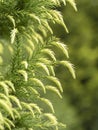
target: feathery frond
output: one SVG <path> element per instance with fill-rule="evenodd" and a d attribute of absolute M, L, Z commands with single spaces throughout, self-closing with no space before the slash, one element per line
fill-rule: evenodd
<path fill-rule="evenodd" d="M 61 92 L 64 92 L 61 84 L 55 73 L 55 66 L 59 64 L 64 66 L 68 68 L 74 79 L 75 75 L 73 67 L 71 63 L 65 59 L 61 61 L 56 55 L 54 47 L 57 47 L 66 57 L 64 58 L 69 58 L 69 57 L 66 45 L 60 41 L 60 39 L 55 37 L 51 24 L 53 25 L 57 23 L 61 25 L 66 31 L 68 34 L 68 30 L 64 22 L 63 17 L 61 13 L 57 8 L 63 4 L 64 6 L 68 1 L 72 6 L 77 11 L 76 5 L 74 0 L 16 0 L 18 1 L 12 0 L 0 0 L 0 52 L 3 56 L 5 49 L 3 45 L 10 46 L 11 51 L 10 64 L 5 66 L 6 71 L 1 68 L 2 70 L 0 73 L 0 130 L 6 130 L 4 129 L 13 130 L 39 130 L 37 129 L 46 130 L 50 129 L 57 130 L 61 125 L 54 114 L 55 111 L 52 104 L 50 100 L 44 97 L 44 94 L 49 91 L 51 91 L 58 95 L 61 99 L 62 97 Z M 51 110 L 50 114 L 47 109 L 45 114 L 45 107 L 41 108 L 40 105 L 43 101 Z M 2 66 L 5 61 L 3 57 L 1 57 L 0 62 Z"/>

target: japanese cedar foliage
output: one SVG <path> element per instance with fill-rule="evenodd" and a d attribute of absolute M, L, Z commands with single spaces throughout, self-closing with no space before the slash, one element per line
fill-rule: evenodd
<path fill-rule="evenodd" d="M 56 129 L 56 130 L 60 127 L 65 125 L 59 123 L 54 114 L 54 109 L 52 103 L 49 99 L 44 98 L 42 93 L 47 93 L 47 91 L 52 91 L 56 93 L 62 99 L 61 92 L 63 92 L 61 84 L 59 80 L 55 75 L 54 68 L 55 66 L 60 64 L 68 68 L 74 78 L 75 76 L 73 68 L 71 62 L 67 61 L 68 55 L 67 49 L 65 44 L 60 42 L 60 40 L 53 35 L 52 29 L 50 25 L 51 23 L 53 24 L 57 23 L 62 25 L 66 30 L 68 32 L 63 20 L 61 13 L 55 8 L 58 7 L 62 4 L 66 5 L 66 2 L 69 2 L 74 8 L 76 11 L 76 7 L 74 1 L 75 0 L 16 0 L 18 1 L 10 0 L 0 0 L 0 45 L 3 52 L 4 50 L 3 45 L 9 46 L 10 44 L 12 47 L 13 53 L 11 53 L 11 57 L 10 64 L 6 65 L 6 69 L 1 65 L 1 69 L 3 69 L 0 73 L 0 130 L 25 130 Z M 66 57 L 62 60 L 57 59 L 53 47 L 59 48 Z M 40 103 L 44 103 L 48 105 L 50 110 L 45 112 Z M 7 54 L 6 57 L 7 59 Z M 3 56 L 2 59 L 3 61 Z"/>

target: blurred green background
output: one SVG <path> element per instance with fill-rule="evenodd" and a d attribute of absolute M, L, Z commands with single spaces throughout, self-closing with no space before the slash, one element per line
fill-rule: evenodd
<path fill-rule="evenodd" d="M 76 0 L 78 11 L 79 12 L 75 12 L 71 6 L 68 3 L 66 8 L 64 7 L 60 8 L 63 14 L 65 22 L 69 30 L 69 34 L 65 34 L 65 32 L 61 27 L 57 25 L 54 27 L 55 33 L 55 35 L 59 36 L 63 42 L 64 40 L 65 44 L 67 44 L 70 57 L 70 61 L 75 65 L 76 76 L 77 76 L 76 80 L 72 79 L 71 76 L 68 71 L 64 72 L 63 68 L 59 66 L 56 71 L 63 85 L 64 91 L 64 97 L 61 110 L 60 108 L 57 113 L 62 113 L 62 111 L 65 111 L 63 115 L 59 115 L 61 120 L 62 119 L 67 125 L 67 126 L 66 130 L 98 130 L 98 0 Z M 62 55 L 58 56 L 62 59 Z M 63 108 L 64 105 L 65 108 Z"/>
<path fill-rule="evenodd" d="M 61 38 L 61 42 L 62 41 L 68 46 L 69 56 L 70 56 L 69 60 L 74 64 L 77 78 L 74 81 L 71 76 L 68 70 L 64 71 L 64 67 L 63 69 L 62 66 L 57 66 L 56 71 L 57 75 L 61 82 L 64 90 L 63 97 L 63 99 L 59 99 L 56 95 L 48 93 L 47 95 L 52 101 L 53 102 L 56 113 L 57 116 L 59 120 L 67 125 L 66 130 L 98 130 L 98 45 L 98 0 L 76 0 L 78 11 L 79 12 L 75 12 L 74 10 L 68 3 L 66 7 L 57 8 L 59 9 L 57 10 L 61 10 L 64 17 L 64 20 L 69 30 L 69 34 L 66 34 L 65 30 L 59 25 L 57 25 L 53 26 L 54 32 L 55 35 Z M 6 64 L 9 64 L 10 58 L 9 58 L 12 52 L 11 47 L 5 44 L 0 44 L 0 63 L 2 63 L 3 62 L 1 56 L 6 60 Z M 58 52 L 57 53 L 59 58 L 62 59 L 64 58 L 62 54 Z M 7 68 L 3 66 L 1 70 L 0 71 L 5 73 Z M 2 39 L 0 42 L 4 43 L 3 42 Z M 6 48 L 4 52 L 3 48 Z M 3 55 L 3 51 L 4 53 L 6 55 Z"/>

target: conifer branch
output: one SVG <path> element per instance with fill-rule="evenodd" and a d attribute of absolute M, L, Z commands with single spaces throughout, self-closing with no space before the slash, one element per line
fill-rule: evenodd
<path fill-rule="evenodd" d="M 58 128 L 63 126 L 57 119 L 54 114 L 55 111 L 53 107 L 52 102 L 44 97 L 44 93 L 42 96 L 42 92 L 46 93 L 50 90 L 55 93 L 61 98 L 62 98 L 61 94 L 63 90 L 60 82 L 55 75 L 54 67 L 58 64 L 61 64 L 67 67 L 72 74 L 75 79 L 74 69 L 73 71 L 72 65 L 65 59 L 69 57 L 68 55 L 67 48 L 65 44 L 60 42 L 60 40 L 54 36 L 52 28 L 49 23 L 55 24 L 56 23 L 61 24 L 65 28 L 66 32 L 69 32 L 64 22 L 61 12 L 57 11 L 56 7 L 60 7 L 62 2 L 66 6 L 66 0 L 16 0 L 18 1 L 10 0 L 0 0 L 0 41 L 3 39 L 6 44 L 14 43 L 12 44 L 13 53 L 11 57 L 11 61 L 10 66 L 6 74 L 1 73 L 0 82 L 0 130 L 6 130 L 4 129 L 15 130 L 36 130 L 40 129 L 43 130 L 47 130 L 51 128 L 54 130 L 58 130 Z M 52 47 L 56 46 L 67 57 L 61 62 L 56 56 L 55 52 Z M 39 105 L 43 102 L 48 105 L 52 111 L 45 112 L 44 107 Z M 67 0 L 74 8 L 76 10 L 75 2 L 72 0 Z"/>

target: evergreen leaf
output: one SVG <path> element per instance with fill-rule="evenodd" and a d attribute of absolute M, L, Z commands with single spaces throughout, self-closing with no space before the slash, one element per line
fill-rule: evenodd
<path fill-rule="evenodd" d="M 23 76 L 25 81 L 28 81 L 28 75 L 26 71 L 24 70 L 18 70 L 18 74 L 19 73 Z"/>
<path fill-rule="evenodd" d="M 40 62 L 36 63 L 36 66 L 41 68 L 48 74 L 46 75 L 50 75 L 49 70 L 45 64 Z"/>
<path fill-rule="evenodd" d="M 61 98 L 62 98 L 62 97 L 59 91 L 56 87 L 48 85 L 47 84 L 46 89 L 50 90 L 54 92 Z"/>
<path fill-rule="evenodd" d="M 37 21 L 38 21 L 39 24 L 41 24 L 41 22 L 39 18 L 38 19 L 38 15 L 37 17 L 36 15 L 32 13 L 33 14 L 29 14 L 29 16 Z"/>
<path fill-rule="evenodd" d="M 26 61 L 22 61 L 21 64 L 23 64 L 26 70 L 28 67 L 28 62 Z"/>
<path fill-rule="evenodd" d="M 46 64 L 47 65 L 52 63 L 49 59 L 45 58 L 39 58 L 38 60 L 41 62 Z"/>
<path fill-rule="evenodd" d="M 31 59 L 33 54 L 33 51 L 31 47 L 27 46 L 25 46 L 26 51 L 29 55 L 29 59 Z"/>
<path fill-rule="evenodd" d="M 53 51 L 47 48 L 43 49 L 40 51 L 45 54 L 48 54 L 55 62 L 56 60 L 55 55 Z"/>
<path fill-rule="evenodd" d="M 10 102 L 8 96 L 2 93 L 0 93 L 0 98 L 5 100 L 9 102 Z"/>
<path fill-rule="evenodd" d="M 13 83 L 10 81 L 6 80 L 5 82 L 15 93 L 15 88 Z"/>
<path fill-rule="evenodd" d="M 60 12 L 55 10 L 51 10 L 50 13 L 55 21 L 56 22 L 61 25 L 63 26 L 67 33 L 69 32 L 66 25 L 65 25 L 64 21 Z"/>
<path fill-rule="evenodd" d="M 41 101 L 45 102 L 51 109 L 54 114 L 54 109 L 52 104 L 50 100 L 45 98 L 41 98 Z"/>
<path fill-rule="evenodd" d="M 11 127 L 9 123 L 5 121 L 4 123 L 7 129 L 8 128 L 10 130 L 11 130 Z"/>
<path fill-rule="evenodd" d="M 53 125 L 57 125 L 58 124 L 57 119 L 53 114 L 49 113 L 45 113 L 44 116 L 48 117 L 48 118 L 51 122 Z"/>
<path fill-rule="evenodd" d="M 76 12 L 77 10 L 77 9 L 76 5 L 75 0 L 67 0 L 72 6 L 73 7 Z"/>
<path fill-rule="evenodd" d="M 53 76 L 47 76 L 47 78 L 56 84 L 61 92 L 63 92 L 63 89 L 59 80 L 59 79 Z"/>
<path fill-rule="evenodd" d="M 32 91 L 32 93 L 37 95 L 40 96 L 39 92 L 35 89 L 31 87 L 29 87 L 31 93 Z"/>
<path fill-rule="evenodd" d="M 12 31 L 11 29 L 11 44 L 13 44 L 15 40 L 16 35 L 18 31 L 15 27 Z"/>
<path fill-rule="evenodd" d="M 34 111 L 33 110 L 30 104 L 23 102 L 20 103 L 23 105 L 24 109 L 25 108 L 31 112 L 33 117 L 35 117 Z"/>
<path fill-rule="evenodd" d="M 46 29 L 47 30 L 52 34 L 53 34 L 53 31 L 47 21 L 43 20 L 45 21 L 42 21 L 42 24 Z"/>
<path fill-rule="evenodd" d="M 8 85 L 4 84 L 6 83 L 2 81 L 1 83 L 0 81 L 0 86 L 3 87 L 5 94 L 8 95 L 9 93 Z"/>
<path fill-rule="evenodd" d="M 20 119 L 21 118 L 20 114 L 17 109 L 13 109 L 13 112 L 15 116 L 15 118 L 19 118 Z"/>
<path fill-rule="evenodd" d="M 17 104 L 20 109 L 22 109 L 22 107 L 18 98 L 12 95 L 9 95 L 9 98 Z"/>
<path fill-rule="evenodd" d="M 12 23 L 14 28 L 15 28 L 15 18 L 14 20 L 13 16 L 9 15 L 7 16 L 8 18 Z"/>
<path fill-rule="evenodd" d="M 46 92 L 46 90 L 44 85 L 41 80 L 40 80 L 36 78 L 30 78 L 30 80 L 36 83 L 36 85 L 40 86 L 40 88 L 41 86 L 45 94 Z"/>
<path fill-rule="evenodd" d="M 5 121 L 4 120 L 2 113 L 0 111 L 0 122 L 1 124 Z"/>
<path fill-rule="evenodd" d="M 0 99 L 0 107 L 4 108 L 4 110 L 5 110 L 10 114 L 13 119 L 14 119 L 14 117 L 11 105 L 8 105 L 10 104 L 6 101 L 2 99 Z"/>
<path fill-rule="evenodd" d="M 32 46 L 32 51 L 34 51 L 35 47 L 34 43 L 33 43 L 32 39 L 26 39 L 27 41 L 27 45 L 28 43 L 31 48 Z"/>
<path fill-rule="evenodd" d="M 49 66 L 50 70 L 52 74 L 52 76 L 56 77 L 55 76 L 54 66 Z"/>
<path fill-rule="evenodd" d="M 30 103 L 30 105 L 31 107 L 36 109 L 38 113 L 42 114 L 40 113 L 42 113 L 40 107 L 37 106 L 39 105 L 32 103 Z"/>
<path fill-rule="evenodd" d="M 69 57 L 66 45 L 60 42 L 52 42 L 52 46 L 53 45 L 59 48 L 60 50 L 61 48 L 61 50 L 65 55 L 68 59 Z"/>
<path fill-rule="evenodd" d="M 59 63 L 64 66 L 68 68 L 74 79 L 76 78 L 74 69 L 72 64 L 68 61 L 60 61 Z"/>
<path fill-rule="evenodd" d="M 9 124 L 9 126 L 8 126 L 9 129 L 11 128 L 11 126 L 15 127 L 14 123 L 10 120 L 8 118 L 4 118 L 5 122 L 7 122 Z M 12 125 L 10 126 L 10 125 Z"/>

